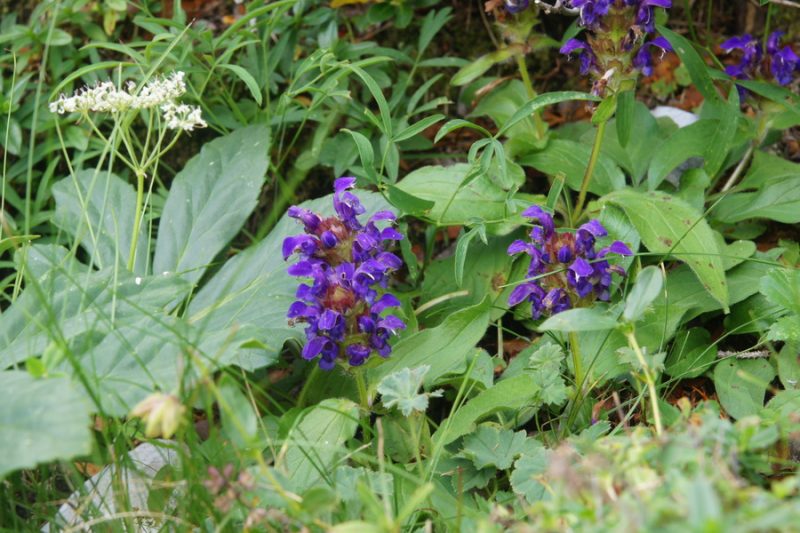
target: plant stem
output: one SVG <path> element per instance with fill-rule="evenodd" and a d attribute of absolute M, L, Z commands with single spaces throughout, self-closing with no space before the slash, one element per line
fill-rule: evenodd
<path fill-rule="evenodd" d="M 144 172 L 138 169 L 136 173 L 137 181 L 137 191 L 134 222 L 128 261 L 127 267 L 129 271 L 133 271 L 135 262 L 138 239 L 143 208 L 144 186 Z"/>
<path fill-rule="evenodd" d="M 527 68 L 524 54 L 520 53 L 515 56 L 519 72 L 530 99 L 535 98 L 537 93 L 533 87 Z M 537 139 L 540 140 L 544 138 L 546 132 L 544 122 L 541 117 L 540 111 L 536 111 L 533 116 L 537 134 Z"/>
<path fill-rule="evenodd" d="M 599 157 L 607 123 L 607 121 L 603 121 L 598 124 L 597 131 L 589 161 L 585 172 L 575 207 L 573 211 L 572 224 L 574 227 L 581 216 L 591 179 Z"/>
<path fill-rule="evenodd" d="M 301 390 L 296 403 L 296 407 L 305 407 L 306 398 L 309 390 L 311 386 L 316 380 L 319 374 L 320 370 L 318 365 L 314 365 Z"/>
<path fill-rule="evenodd" d="M 576 398 L 579 397 L 582 392 L 583 386 L 583 379 L 582 362 L 577 334 L 574 332 L 569 332 L 570 351 L 572 356 L 574 375 L 576 387 Z"/>
<path fill-rule="evenodd" d="M 629 345 L 634 352 L 643 370 L 644 377 L 648 388 L 650 399 L 657 435 L 661 436 L 663 432 L 663 427 L 661 419 L 660 409 L 658 405 L 658 398 L 653 375 L 640 347 L 633 331 L 629 331 L 625 333 Z"/>
<path fill-rule="evenodd" d="M 366 383 L 364 376 L 364 372 L 359 368 L 354 369 L 354 374 L 358 390 L 360 406 L 366 411 L 370 410 L 368 393 Z"/>

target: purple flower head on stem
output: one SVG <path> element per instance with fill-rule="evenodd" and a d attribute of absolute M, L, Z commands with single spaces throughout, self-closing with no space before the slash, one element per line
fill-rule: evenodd
<path fill-rule="evenodd" d="M 626 271 L 617 265 L 611 266 L 606 259 L 609 254 L 628 256 L 633 253 L 622 241 L 615 241 L 599 251 L 595 250 L 596 239 L 607 236 L 607 231 L 599 221 L 591 220 L 574 231 L 556 231 L 552 216 L 538 206 L 531 206 L 521 213 L 538 223 L 531 232 L 531 243 L 519 240 L 513 242 L 508 249 L 508 255 L 527 254 L 530 258 L 526 281 L 516 286 L 509 295 L 509 305 L 514 306 L 524 302 L 530 302 L 532 317 L 550 316 L 571 308 L 585 306 L 597 299 L 605 301 L 609 299 L 613 273 L 624 275 Z"/>
<path fill-rule="evenodd" d="M 402 267 L 402 259 L 385 249 L 387 245 L 404 237 L 390 225 L 396 216 L 389 211 L 376 212 L 363 226 L 357 217 L 366 211 L 358 198 L 351 190 L 355 185 L 355 178 L 341 178 L 335 181 L 333 204 L 336 216 L 325 218 L 309 210 L 293 205 L 287 215 L 303 223 L 305 233 L 285 238 L 282 249 L 285 260 L 296 252 L 301 258 L 287 269 L 290 275 L 310 279 L 309 283 L 301 283 L 296 290 L 297 300 L 290 306 L 287 315 L 291 324 L 305 323 L 306 342 L 301 355 L 306 360 L 317 359 L 320 367 L 329 371 L 340 359 L 352 366 L 363 365 L 374 351 L 384 358 L 391 354 L 390 338 L 405 327 L 405 323 L 395 315 L 383 313 L 388 309 L 400 306 L 400 301 L 386 289 L 392 273 Z"/>

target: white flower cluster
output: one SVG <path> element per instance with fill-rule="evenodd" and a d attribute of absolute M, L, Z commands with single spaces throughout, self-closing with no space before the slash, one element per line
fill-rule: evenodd
<path fill-rule="evenodd" d="M 181 129 L 187 131 L 192 131 L 196 128 L 204 128 L 208 124 L 201 118 L 201 111 L 199 107 L 182 104 L 176 104 L 173 102 L 168 102 L 161 106 L 164 121 L 169 129 Z"/>
<path fill-rule="evenodd" d="M 160 108 L 168 128 L 190 131 L 197 127 L 204 127 L 208 124 L 201 118 L 199 106 L 177 105 L 174 101 L 186 92 L 183 72 L 177 71 L 166 77 L 156 78 L 148 82 L 137 93 L 135 84 L 129 81 L 125 89 L 118 88 L 110 81 L 103 82 L 91 87 L 85 87 L 68 96 L 61 94 L 58 99 L 48 105 L 51 112 L 61 114 L 77 112 L 83 113 L 94 112 L 106 112 L 117 113 L 129 110 Z"/>

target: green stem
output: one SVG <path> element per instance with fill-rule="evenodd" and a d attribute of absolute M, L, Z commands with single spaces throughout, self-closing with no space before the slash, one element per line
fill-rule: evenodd
<path fill-rule="evenodd" d="M 143 208 L 144 186 L 144 171 L 136 171 L 137 183 L 137 191 L 134 222 L 128 261 L 127 267 L 129 271 L 133 271 L 135 262 L 138 239 Z"/>
<path fill-rule="evenodd" d="M 297 400 L 296 406 L 301 408 L 305 407 L 306 403 L 306 399 L 310 388 L 312 384 L 316 382 L 316 378 L 318 377 L 320 370 L 318 365 L 314 365 L 302 388 Z"/>
<path fill-rule="evenodd" d="M 582 182 L 577 202 L 573 211 L 572 224 L 574 227 L 580 219 L 593 173 L 599 157 L 607 123 L 607 121 L 603 121 L 598 124 L 597 131 L 589 161 Z"/>
<path fill-rule="evenodd" d="M 631 348 L 634 352 L 643 370 L 644 377 L 648 388 L 653 416 L 656 428 L 657 435 L 661 436 L 663 432 L 663 428 L 660 411 L 658 404 L 658 398 L 653 375 L 640 347 L 633 331 L 628 331 L 625 335 Z"/>
<path fill-rule="evenodd" d="M 366 383 L 362 369 L 356 368 L 354 371 L 355 378 L 358 390 L 360 406 L 366 411 L 370 410 L 368 393 Z"/>
<path fill-rule="evenodd" d="M 584 379 L 582 367 L 582 362 L 577 334 L 574 331 L 569 333 L 570 350 L 571 352 L 574 370 L 574 376 L 576 388 L 576 398 L 580 397 L 583 387 L 583 379 Z"/>
<path fill-rule="evenodd" d="M 528 71 L 524 54 L 520 53 L 515 56 L 519 72 L 530 99 L 535 98 L 537 93 L 533 87 Z M 544 122 L 541 117 L 540 111 L 536 111 L 533 116 L 537 134 L 537 139 L 540 140 L 544 138 L 546 131 L 546 127 Z"/>

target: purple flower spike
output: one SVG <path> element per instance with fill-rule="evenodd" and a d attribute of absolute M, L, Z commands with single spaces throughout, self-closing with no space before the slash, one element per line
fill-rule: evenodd
<path fill-rule="evenodd" d="M 389 211 L 376 212 L 363 226 L 357 218 L 366 211 L 357 196 L 350 191 L 355 185 L 355 178 L 340 178 L 335 181 L 333 203 L 337 216 L 324 218 L 306 209 L 292 206 L 287 215 L 302 222 L 306 233 L 285 238 L 282 247 L 284 259 L 298 252 L 301 259 L 287 268 L 290 275 L 311 279 L 309 283 L 301 283 L 295 292 L 298 300 L 291 304 L 287 314 L 290 324 L 305 323 L 306 342 L 301 356 L 308 360 L 317 359 L 321 369 L 330 370 L 342 359 L 352 366 L 363 365 L 374 351 L 384 358 L 391 354 L 390 338 L 405 327 L 405 322 L 393 315 L 382 316 L 383 311 L 400 306 L 399 299 L 385 290 L 391 273 L 402 267 L 402 260 L 384 247 L 404 237 L 391 226 L 380 228 L 394 221 L 396 217 Z"/>
<path fill-rule="evenodd" d="M 508 302 L 511 307 L 528 301 L 531 306 L 531 315 L 535 320 L 544 315 L 553 315 L 575 307 L 586 306 L 596 299 L 609 300 L 612 274 L 625 275 L 624 269 L 617 265 L 609 265 L 606 257 L 611 254 L 627 256 L 633 254 L 628 246 L 618 240 L 596 253 L 595 248 L 596 239 L 607 235 L 607 231 L 599 221 L 591 220 L 575 231 L 564 231 L 556 232 L 552 217 L 538 206 L 532 206 L 522 212 L 524 216 L 537 220 L 542 226 L 533 228 L 531 244 L 520 240 L 514 241 L 508 248 L 508 255 L 525 254 L 529 256 L 528 279 L 514 288 L 509 296 Z"/>

